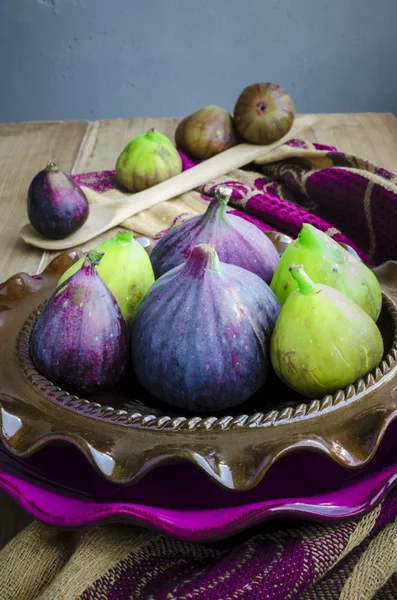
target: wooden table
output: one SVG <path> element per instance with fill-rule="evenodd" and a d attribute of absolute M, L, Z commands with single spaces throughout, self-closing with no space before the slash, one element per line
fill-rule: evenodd
<path fill-rule="evenodd" d="M 63 171 L 74 173 L 113 169 L 117 158 L 126 143 L 135 136 L 153 127 L 172 138 L 178 119 L 165 119 L 145 119 L 61 122 L 33 122 L 13 124 L 0 124 L 0 282 L 19 271 L 25 271 L 31 274 L 39 273 L 52 258 L 51 253 L 28 247 L 18 239 L 18 229 L 27 221 L 26 208 L 27 189 L 34 175 L 45 166 L 49 159 L 55 160 Z M 316 126 L 307 133 L 307 139 L 334 146 L 343 151 L 360 155 L 397 173 L 397 119 L 390 113 L 334 114 L 320 115 Z M 31 519 L 4 494 L 0 492 L 0 548 Z"/>

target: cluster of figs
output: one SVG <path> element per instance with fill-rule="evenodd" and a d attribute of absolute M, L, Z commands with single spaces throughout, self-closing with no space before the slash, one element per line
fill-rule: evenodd
<path fill-rule="evenodd" d="M 154 129 L 134 137 L 122 150 L 116 162 L 115 176 L 118 186 L 135 194 L 182 173 L 181 151 L 193 160 L 206 160 L 228 149 L 242 141 L 259 144 L 268 144 L 277 140 L 289 132 L 294 120 L 295 110 L 291 96 L 277 84 L 266 82 L 253 84 L 245 88 L 238 98 L 232 115 L 225 109 L 219 106 L 207 106 L 184 118 L 177 127 L 175 134 L 175 144 L 166 136 Z M 54 162 L 50 161 L 47 166 L 34 177 L 29 188 L 27 210 L 31 225 L 42 236 L 52 239 L 64 239 L 79 230 L 85 223 L 89 214 L 89 204 L 83 190 L 66 174 L 62 172 Z"/>
<path fill-rule="evenodd" d="M 66 272 L 35 322 L 30 339 L 31 357 L 37 369 L 52 382 L 73 393 L 88 394 L 110 387 L 133 372 L 143 386 L 159 400 L 192 411 L 215 411 L 241 404 L 264 386 L 271 369 L 290 387 L 307 397 L 322 397 L 348 385 L 372 370 L 383 358 L 383 341 L 376 323 L 381 310 L 382 298 L 380 287 L 372 271 L 354 255 L 310 224 L 304 224 L 297 238 L 286 249 L 281 257 L 267 236 L 252 223 L 227 211 L 231 190 L 226 186 L 218 186 L 206 212 L 170 229 L 156 244 L 150 256 L 129 232 L 120 232 L 89 252 Z"/>
<path fill-rule="evenodd" d="M 111 387 L 134 373 L 142 385 L 157 399 L 191 411 L 217 411 L 243 403 L 264 386 L 271 370 L 292 389 L 306 397 L 319 398 L 343 388 L 369 372 L 381 361 L 384 352 L 382 336 L 376 324 L 381 310 L 382 294 L 376 277 L 366 265 L 328 236 L 307 222 L 281 257 L 267 236 L 252 223 L 226 211 L 232 189 L 219 185 L 205 213 L 171 228 L 156 244 L 150 256 L 129 232 L 120 232 L 90 251 L 64 274 L 33 326 L 29 349 L 36 368 L 53 383 L 76 394 L 92 394 Z M 249 85 L 239 96 L 232 115 L 220 106 L 208 106 L 184 118 L 175 131 L 175 143 L 154 129 L 135 137 L 122 151 L 116 163 L 115 176 L 120 186 L 134 193 L 153 186 L 182 172 L 182 153 L 195 160 L 206 160 L 242 141 L 267 145 L 289 132 L 296 112 L 290 95 L 273 82 Z M 62 239 L 82 228 L 89 215 L 89 205 L 83 190 L 52 161 L 32 180 L 28 194 L 28 216 L 33 227 L 45 237 Z"/>
<path fill-rule="evenodd" d="M 245 88 L 238 98 L 232 115 L 225 108 L 213 105 L 207 106 L 184 118 L 177 127 L 175 133 L 175 146 L 191 159 L 199 161 L 206 160 L 242 142 L 246 142 L 264 145 L 277 141 L 291 129 L 295 116 L 295 108 L 291 96 L 277 84 L 267 82 L 252 84 Z M 170 140 L 155 129 L 151 129 L 146 133 L 136 137 L 125 146 L 116 163 L 116 177 L 119 184 L 133 193 L 141 191 L 179 174 L 182 170 L 182 163 L 180 155 Z"/>

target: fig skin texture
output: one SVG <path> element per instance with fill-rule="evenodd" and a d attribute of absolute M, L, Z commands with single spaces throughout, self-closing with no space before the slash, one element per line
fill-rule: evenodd
<path fill-rule="evenodd" d="M 193 411 L 216 411 L 240 404 L 253 395 L 265 382 L 270 367 L 269 352 L 270 337 L 279 311 L 279 303 L 265 282 L 253 273 L 239 267 L 219 262 L 215 249 L 211 244 L 200 244 L 193 249 L 187 262 L 171 270 L 156 281 L 139 307 L 131 331 L 131 356 L 133 368 L 142 385 L 153 395 L 169 404 Z"/>
<path fill-rule="evenodd" d="M 216 188 L 215 195 L 204 214 L 193 217 L 167 232 L 155 245 L 151 254 L 151 260 L 156 278 L 173 268 L 186 261 L 193 247 L 199 244 L 214 244 L 220 261 L 225 263 L 234 264 L 255 273 L 269 284 L 279 261 L 279 256 L 275 247 L 266 235 L 253 224 L 240 217 L 226 213 L 226 206 L 233 190 L 229 187 L 221 185 Z"/>
<path fill-rule="evenodd" d="M 128 358 L 128 329 L 116 300 L 95 269 L 103 255 L 94 251 L 90 251 L 81 269 L 58 287 L 49 299 L 33 328 L 30 341 L 30 352 L 34 365 L 40 373 L 55 384 L 73 393 L 94 393 L 114 386 L 126 371 Z"/>
<path fill-rule="evenodd" d="M 217 106 L 208 106 L 199 110 L 182 120 L 177 127 L 175 134 L 175 142 L 177 147 L 193 159 L 201 160 L 205 160 L 214 156 L 236 145 L 238 141 L 234 126 L 233 118 L 229 112 L 221 107 Z"/>
<path fill-rule="evenodd" d="M 117 301 L 128 326 L 130 325 L 136 309 L 148 290 L 154 282 L 154 275 L 151 263 L 148 255 L 144 248 L 134 238 L 131 231 L 122 231 L 100 244 L 95 250 L 105 254 L 96 269 L 99 274 Z M 84 263 L 84 257 L 71 266 L 63 275 L 58 282 L 58 286 L 81 268 Z"/>
<path fill-rule="evenodd" d="M 142 191 L 177 175 L 182 172 L 182 161 L 180 156 L 173 144 L 166 136 L 154 129 L 150 129 L 147 133 L 139 135 L 129 142 L 120 154 L 116 164 L 116 178 L 119 184 L 134 193 Z"/>
<path fill-rule="evenodd" d="M 298 284 L 290 274 L 289 269 L 293 264 L 301 264 L 310 278 L 316 283 L 322 283 L 337 289 L 361 307 L 375 322 L 379 318 L 382 304 L 382 293 L 378 280 L 372 271 L 357 257 L 346 250 L 326 234 L 309 224 L 304 223 L 297 239 L 290 244 L 283 253 L 277 266 L 270 286 L 282 306 L 289 295 L 298 288 Z"/>
<path fill-rule="evenodd" d="M 261 145 L 271 144 L 286 135 L 291 128 L 295 117 L 295 108 L 292 99 L 286 91 L 274 83 L 257 83 L 249 86 L 243 90 L 236 103 L 234 110 L 234 120 L 236 131 L 245 141 Z"/>
<path fill-rule="evenodd" d="M 271 359 L 273 367 L 280 379 L 293 389 L 307 397 L 320 399 L 325 396 L 344 388 L 364 376 L 381 362 L 383 354 L 383 342 L 379 329 L 372 319 L 358 306 L 337 290 L 326 285 L 313 283 L 301 266 L 291 266 L 291 275 L 296 278 L 299 288 L 290 295 L 281 309 L 271 340 Z"/>
<path fill-rule="evenodd" d="M 89 212 L 89 205 L 86 197 L 80 187 L 76 185 L 70 177 L 61 171 L 53 161 L 49 161 L 46 168 L 39 172 L 33 179 L 28 190 L 27 209 L 29 221 L 35 230 L 46 238 L 55 239 L 63 239 L 79 230 L 87 220 Z"/>

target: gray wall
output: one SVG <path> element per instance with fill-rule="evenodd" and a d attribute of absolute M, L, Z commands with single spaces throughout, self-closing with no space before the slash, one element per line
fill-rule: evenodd
<path fill-rule="evenodd" d="M 232 110 L 237 96 L 246 85 L 258 81 L 274 81 L 285 87 L 293 95 L 298 112 L 397 111 L 397 0 L 93 0 L 0 0 L 0 121 L 63 119 L 91 119 L 146 116 L 183 116 L 205 105 L 218 104 Z"/>

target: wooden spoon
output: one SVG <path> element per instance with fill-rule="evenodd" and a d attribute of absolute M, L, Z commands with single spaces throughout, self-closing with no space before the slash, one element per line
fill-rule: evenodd
<path fill-rule="evenodd" d="M 310 116 L 296 118 L 293 126 L 288 133 L 276 142 L 265 146 L 243 143 L 229 149 L 217 155 L 170 179 L 145 190 L 116 201 L 112 201 L 102 204 L 91 204 L 88 218 L 83 227 L 73 234 L 62 240 L 47 239 L 36 232 L 30 224 L 24 226 L 20 231 L 19 235 L 26 243 L 43 249 L 58 251 L 81 245 L 102 233 L 118 225 L 128 218 L 161 202 L 172 199 L 179 195 L 197 188 L 207 182 L 241 167 L 269 153 L 297 135 L 304 129 L 313 125 L 315 119 Z"/>

